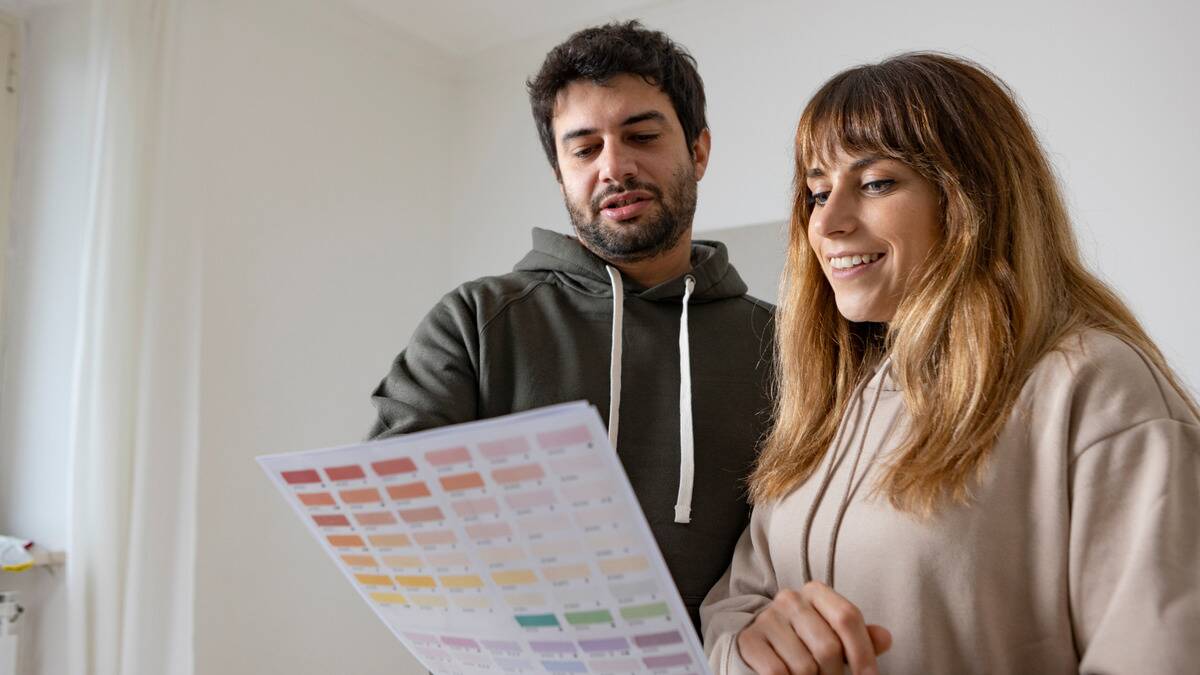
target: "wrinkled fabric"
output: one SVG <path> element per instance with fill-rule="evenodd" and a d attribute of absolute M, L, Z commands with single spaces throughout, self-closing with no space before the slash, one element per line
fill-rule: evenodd
<path fill-rule="evenodd" d="M 807 551 L 803 550 L 801 529 L 825 463 L 807 482 L 780 501 L 757 506 L 731 565 L 702 606 L 705 647 L 715 674 L 750 673 L 737 650 L 736 636 L 780 589 L 801 587 L 801 558 L 807 554 L 815 579 L 825 579 L 832 520 L 848 484 L 852 495 L 836 544 L 835 589 L 861 609 L 866 620 L 891 630 L 895 644 L 878 662 L 883 673 L 1197 673 L 1200 653 L 1200 422 L 1157 370 L 1141 354 L 1110 334 L 1092 331 L 1068 339 L 1034 368 L 973 492 L 971 504 L 945 506 L 926 522 L 898 511 L 872 489 L 910 422 L 902 395 L 890 378 L 875 377 L 859 396 L 880 398 L 870 425 L 861 413 L 844 420 L 845 434 L 855 445 L 866 428 L 866 450 L 853 486 L 849 481 L 849 461 L 837 463 L 827 496 L 818 506 Z"/>
<path fill-rule="evenodd" d="M 694 496 L 689 523 L 675 523 L 681 456 L 679 341 L 685 276 L 646 289 L 624 277 L 620 419 L 616 449 L 690 614 L 697 625 L 700 601 L 723 572 L 749 516 L 744 483 L 768 420 L 773 307 L 746 295 L 746 286 L 730 263 L 724 246 L 715 242 L 693 242 L 691 276 L 695 281 L 688 307 L 694 449 Z M 584 249 L 574 238 L 535 228 L 533 250 L 508 274 L 469 281 L 445 296 L 425 318 L 372 397 L 379 414 L 369 436 L 377 438 L 583 399 L 595 405 L 607 422 L 614 291 L 604 261 Z"/>

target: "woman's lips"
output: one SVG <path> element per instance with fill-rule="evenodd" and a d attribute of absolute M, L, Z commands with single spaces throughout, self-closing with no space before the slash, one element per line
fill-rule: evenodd
<path fill-rule="evenodd" d="M 829 271 L 831 278 L 842 280 L 855 278 L 871 271 L 886 259 L 886 255 L 882 255 L 873 262 L 860 264 L 850 268 L 836 268 L 830 267 Z"/>

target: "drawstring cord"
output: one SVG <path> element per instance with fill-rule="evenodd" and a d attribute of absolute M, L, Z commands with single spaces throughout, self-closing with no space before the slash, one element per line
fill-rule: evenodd
<path fill-rule="evenodd" d="M 688 326 L 688 304 L 695 287 L 695 279 L 691 274 L 685 277 L 685 289 L 683 297 L 679 339 L 680 369 L 679 417 L 680 423 L 680 473 L 677 500 L 674 510 L 674 522 L 684 524 L 690 522 L 695 470 L 694 438 L 690 360 L 690 340 Z M 616 451 L 618 434 L 621 393 L 621 371 L 624 291 L 620 272 L 609 264 L 606 268 L 613 287 L 613 309 L 612 340 L 610 362 L 610 399 L 608 433 L 610 444 Z"/>
<path fill-rule="evenodd" d="M 694 444 L 691 377 L 690 368 L 690 345 L 688 323 L 688 303 L 695 286 L 695 278 L 689 274 L 685 280 L 685 290 L 682 302 L 682 311 L 679 338 L 680 372 L 679 414 L 680 426 L 680 474 L 677 501 L 675 508 L 675 523 L 690 523 L 690 518 L 695 468 L 694 463 Z"/>
<path fill-rule="evenodd" d="M 843 418 L 830 452 L 830 459 L 821 482 L 809 508 L 805 521 L 803 531 L 802 579 L 806 583 L 812 580 L 809 559 L 809 544 L 812 527 L 817 510 L 831 482 L 838 459 L 837 452 L 840 447 L 849 420 L 869 382 L 872 377 L 855 387 L 850 404 Z M 887 358 L 879 370 L 879 380 L 850 471 L 848 482 L 832 526 L 826 568 L 826 585 L 832 588 L 834 584 L 834 567 L 837 540 L 842 521 L 849 504 L 858 467 L 865 448 L 867 435 L 883 388 L 883 382 L 891 368 L 891 359 Z"/>
<path fill-rule="evenodd" d="M 623 283 L 619 271 L 613 267 L 605 265 L 613 287 L 613 315 L 610 366 L 610 400 L 608 433 L 610 444 L 615 451 L 617 447 L 621 390 L 621 376 L 623 313 Z"/>

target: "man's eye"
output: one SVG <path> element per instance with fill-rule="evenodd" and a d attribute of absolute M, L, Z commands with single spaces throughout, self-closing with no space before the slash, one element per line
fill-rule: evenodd
<path fill-rule="evenodd" d="M 891 188 L 895 183 L 895 181 L 891 179 L 882 179 L 868 182 L 863 185 L 863 189 L 869 193 L 880 194 L 885 192 Z"/>
<path fill-rule="evenodd" d="M 583 159 L 589 156 L 594 153 L 594 148 L 590 146 L 586 146 L 572 151 L 573 156 L 577 158 Z"/>
<path fill-rule="evenodd" d="M 642 143 L 647 143 L 652 141 L 658 138 L 658 134 L 637 134 L 632 137 L 635 142 Z"/>
<path fill-rule="evenodd" d="M 811 193 L 807 200 L 810 207 L 813 206 L 819 206 L 823 205 L 827 202 L 829 195 L 829 191 L 825 191 L 821 192 Z"/>

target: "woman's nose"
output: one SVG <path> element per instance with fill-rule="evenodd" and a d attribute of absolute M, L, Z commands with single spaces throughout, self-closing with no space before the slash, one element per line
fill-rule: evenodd
<path fill-rule="evenodd" d="M 858 216 L 852 195 L 835 190 L 830 192 L 824 204 L 814 207 L 809 223 L 809 228 L 814 230 L 819 235 L 830 238 L 852 233 L 858 226 Z"/>

